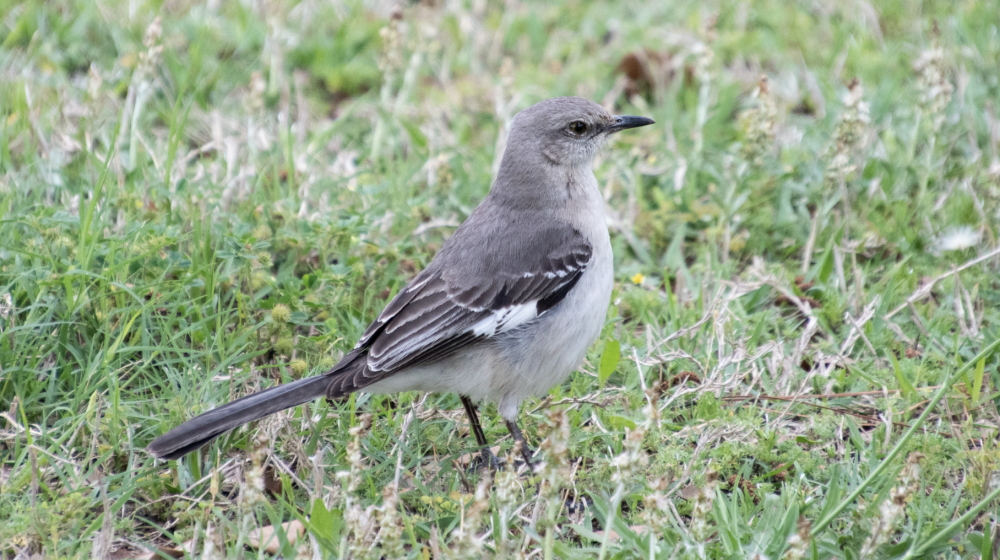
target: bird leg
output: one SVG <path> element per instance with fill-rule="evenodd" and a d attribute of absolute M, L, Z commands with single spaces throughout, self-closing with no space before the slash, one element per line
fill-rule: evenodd
<path fill-rule="evenodd" d="M 510 433 L 515 441 L 515 445 L 519 445 L 522 456 L 529 470 L 533 470 L 534 466 L 532 461 L 533 453 L 530 449 L 523 435 L 516 422 L 508 420 L 505 420 L 506 425 Z"/>
<path fill-rule="evenodd" d="M 469 397 L 462 395 L 460 398 L 470 423 L 470 430 L 476 439 L 478 445 L 481 449 L 481 460 L 490 470 L 496 470 L 500 464 L 498 460 L 490 449 L 486 438 L 481 426 L 476 406 Z"/>

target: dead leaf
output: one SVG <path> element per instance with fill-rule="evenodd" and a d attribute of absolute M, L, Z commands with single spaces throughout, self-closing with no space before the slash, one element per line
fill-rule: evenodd
<path fill-rule="evenodd" d="M 111 551 L 108 557 L 109 560 L 129 560 L 131 559 L 145 557 L 145 554 L 139 554 L 139 550 L 143 550 L 135 547 L 130 544 L 124 544 Z"/>
<path fill-rule="evenodd" d="M 260 549 L 263 541 L 263 549 L 270 554 L 276 554 L 279 550 L 281 546 L 280 540 L 276 534 L 274 527 L 269 525 L 259 530 L 255 530 L 251 531 L 248 537 L 249 545 L 253 548 Z M 294 544 L 298 538 L 304 534 L 304 527 L 301 522 L 296 520 L 281 524 L 282 530 L 285 534 L 287 539 L 290 544 Z"/>
<path fill-rule="evenodd" d="M 666 381 L 666 387 L 672 387 L 690 381 L 697 384 L 702 383 L 702 379 L 695 373 L 690 371 L 683 371 L 676 375 Z"/>
<path fill-rule="evenodd" d="M 609 542 L 615 542 L 620 540 L 620 536 L 613 530 L 608 530 L 608 536 Z M 602 530 L 598 530 L 593 533 L 598 536 L 602 541 L 606 532 Z"/>
<path fill-rule="evenodd" d="M 695 483 L 690 483 L 682 489 L 680 493 L 681 497 L 686 500 L 690 500 L 700 494 L 700 489 Z"/>
<path fill-rule="evenodd" d="M 639 94 L 649 98 L 657 89 L 662 89 L 672 81 L 675 75 L 675 70 L 672 62 L 673 54 L 668 52 L 658 52 L 647 49 L 641 49 L 626 54 L 621 60 L 616 68 L 616 72 L 626 78 L 625 92 L 628 98 Z"/>
<path fill-rule="evenodd" d="M 804 303 L 808 305 L 812 308 L 822 308 L 822 303 L 818 300 L 808 296 L 802 296 L 798 298 Z M 775 297 L 775 303 L 779 305 L 794 305 L 790 298 L 784 294 L 780 294 Z"/>
<path fill-rule="evenodd" d="M 264 473 L 264 483 L 265 491 L 272 495 L 280 495 L 282 492 L 282 482 L 274 468 L 269 466 Z"/>
<path fill-rule="evenodd" d="M 816 282 L 807 282 L 802 274 L 795 277 L 794 282 L 796 286 L 801 292 L 805 292 L 814 287 Z"/>

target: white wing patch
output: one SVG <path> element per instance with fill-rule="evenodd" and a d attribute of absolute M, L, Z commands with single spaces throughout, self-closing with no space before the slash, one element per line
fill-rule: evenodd
<path fill-rule="evenodd" d="M 563 300 L 592 260 L 593 248 L 583 235 L 565 223 L 534 233 L 540 253 L 535 260 L 492 263 L 471 276 L 445 274 L 453 269 L 461 271 L 468 265 L 446 256 L 443 266 L 429 266 L 393 299 L 364 333 L 356 346 L 357 352 L 367 352 L 367 367 L 362 371 L 365 385 L 377 377 L 414 366 L 442 359 L 479 340 L 499 336 L 530 324 Z M 508 258 L 499 253 L 490 258 Z"/>
<path fill-rule="evenodd" d="M 505 332 L 516 328 L 537 318 L 537 301 L 531 301 L 526 303 L 496 310 L 472 326 L 473 333 L 478 336 L 492 337 L 499 333 Z"/>

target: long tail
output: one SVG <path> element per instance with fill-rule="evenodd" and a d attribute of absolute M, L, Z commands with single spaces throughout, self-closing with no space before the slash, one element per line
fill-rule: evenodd
<path fill-rule="evenodd" d="M 260 418 L 316 399 L 325 395 L 331 379 L 326 375 L 320 375 L 273 387 L 244 397 L 202 414 L 176 427 L 167 433 L 155 439 L 147 448 L 150 453 L 158 458 L 176 459 L 203 446 L 226 431 Z"/>

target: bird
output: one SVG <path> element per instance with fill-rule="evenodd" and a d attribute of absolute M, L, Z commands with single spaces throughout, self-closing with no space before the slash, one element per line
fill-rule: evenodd
<path fill-rule="evenodd" d="M 458 393 L 484 462 L 497 465 L 480 423 L 477 402 L 493 402 L 528 466 L 534 457 L 516 421 L 521 401 L 544 394 L 582 364 L 588 347 L 601 335 L 613 287 L 613 256 L 602 196 L 593 170 L 594 159 L 613 133 L 654 123 L 653 119 L 637 116 L 613 116 L 599 104 L 580 97 L 555 97 L 523 109 L 512 119 L 498 173 L 487 195 L 444 244 L 428 265 L 395 295 L 345 356 L 325 373 L 265 389 L 220 406 L 183 423 L 153 440 L 146 449 L 156 458 L 177 459 L 201 447 L 227 431 L 260 418 L 323 397 L 334 399 L 356 392 L 388 394 L 410 391 Z"/>

